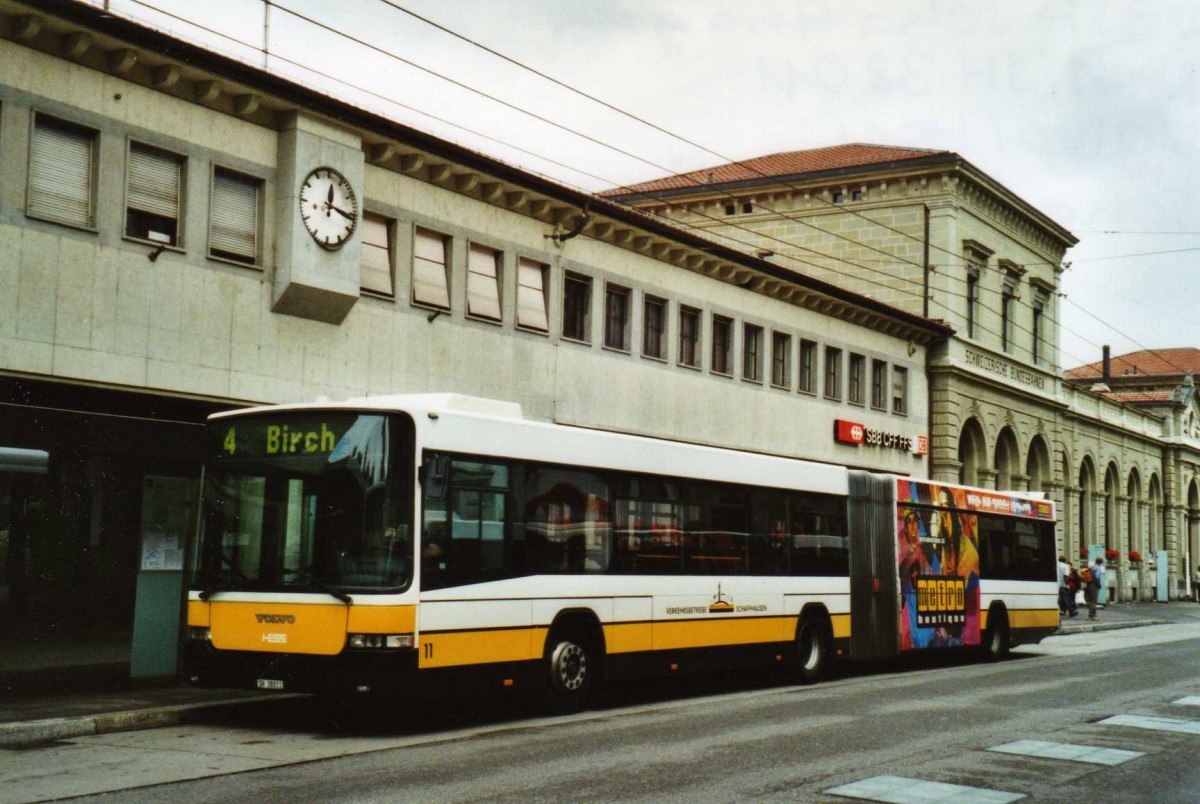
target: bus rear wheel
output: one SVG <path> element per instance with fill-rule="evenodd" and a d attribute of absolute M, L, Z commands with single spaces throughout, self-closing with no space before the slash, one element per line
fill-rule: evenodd
<path fill-rule="evenodd" d="M 998 661 L 1004 658 L 1009 653 L 1009 633 L 1007 615 L 1003 610 L 993 610 L 988 616 L 988 626 L 983 633 L 983 654 L 985 659 L 989 661 Z"/>
<path fill-rule="evenodd" d="M 813 614 L 804 614 L 798 626 L 795 641 L 795 670 L 798 680 L 805 684 L 812 684 L 822 679 L 828 671 L 831 650 L 827 622 L 823 617 Z"/>
<path fill-rule="evenodd" d="M 598 669 L 595 653 L 590 641 L 578 634 L 568 633 L 553 636 L 548 640 L 545 658 L 545 701 L 547 710 L 556 714 L 566 714 L 581 711 L 587 704 L 594 686 L 594 678 Z"/>

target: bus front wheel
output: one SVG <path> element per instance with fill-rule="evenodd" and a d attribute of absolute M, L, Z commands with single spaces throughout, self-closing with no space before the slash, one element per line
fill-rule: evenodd
<path fill-rule="evenodd" d="M 804 684 L 815 683 L 825 676 L 829 666 L 831 649 L 827 624 L 823 617 L 813 614 L 804 614 L 798 626 L 795 643 L 796 656 L 795 657 L 797 678 Z"/>
<path fill-rule="evenodd" d="M 598 669 L 594 652 L 589 641 L 577 634 L 567 633 L 554 636 L 548 641 L 545 662 L 546 703 L 549 710 L 557 715 L 581 711 L 589 699 L 594 683 L 594 676 Z"/>

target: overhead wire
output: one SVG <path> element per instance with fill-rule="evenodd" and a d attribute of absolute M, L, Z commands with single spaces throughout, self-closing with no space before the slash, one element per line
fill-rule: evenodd
<path fill-rule="evenodd" d="M 429 113 L 423 110 L 360 87 L 345 80 L 293 60 L 274 52 L 271 57 L 321 77 L 355 89 L 368 95 L 449 126 L 486 139 L 503 147 L 512 149 L 598 181 L 613 184 L 612 180 L 548 158 L 544 156 Z M 518 109 L 512 104 L 477 90 L 401 57 L 351 36 L 276 3 L 272 3 L 272 7 L 282 10 L 308 23 L 439 78 L 450 82 L 509 108 Z M 786 240 L 705 213 L 695 212 L 699 216 L 721 225 L 747 232 L 755 237 L 772 241 L 807 252 L 820 259 L 826 259 L 866 271 L 881 274 L 894 283 L 898 278 L 893 274 Z M 265 53 L 261 47 L 187 19 L 142 0 L 128 1 L 246 48 Z M 764 206 L 758 205 L 767 211 L 797 222 L 805 223 L 818 231 L 841 239 L 855 246 L 876 251 L 892 260 L 920 268 L 922 264 L 881 251 L 859 241 L 833 233 Z M 838 274 L 892 291 L 897 289 L 894 284 L 887 284 L 862 276 L 852 277 L 842 271 L 788 254 L 779 254 L 784 258 L 818 270 Z M 541 121 L 662 170 L 669 172 L 669 169 L 564 126 L 535 115 L 531 115 Z M 757 251 L 762 243 L 752 243 L 722 234 L 716 234 L 706 228 L 674 219 L 662 219 L 676 226 L 681 226 L 702 232 L 710 238 L 719 237 Z M 976 328 L 1002 338 L 1002 334 L 976 321 Z M 1010 321 L 1013 329 L 1032 334 L 1032 330 Z M 977 300 L 980 308 L 999 313 L 997 309 Z M 966 298 L 965 294 L 955 292 L 943 288 L 946 295 Z M 645 192 L 647 198 L 665 203 L 670 201 Z M 951 312 L 943 301 L 930 299 L 947 311 Z M 877 223 L 868 217 L 863 219 Z M 919 299 L 921 294 L 913 292 Z M 1080 359 L 1068 354 L 1074 360 Z M 846 208 L 837 206 L 840 211 Z M 1055 364 L 1054 369 L 1062 368 Z"/>
<path fill-rule="evenodd" d="M 691 139 L 680 135 L 543 72 L 435 21 L 417 13 L 391 0 L 377 0 L 382 4 L 408 15 L 455 38 L 467 43 L 553 84 L 661 133 L 731 164 L 795 190 L 801 189 L 775 176 L 762 172 L 747 162 L 733 159 Z M 962 256 L 862 214 L 850 208 L 837 205 L 818 196 L 810 196 L 843 212 L 852 214 L 875 225 L 956 258 Z M 1087 258 L 1079 261 L 1092 261 L 1200 251 L 1200 247 L 1175 250 L 1092 258 Z M 754 200 L 752 204 L 769 212 L 837 237 L 842 236 L 765 206 Z M 896 255 L 874 249 L 894 262 L 904 262 L 928 271 L 929 266 L 925 266 Z M 1073 301 L 1069 300 L 1076 307 L 1137 345 L 1136 341 L 1105 322 Z M 843 238 L 861 247 L 869 247 L 859 241 Z M 1057 265 L 1057 263 L 1027 263 L 1027 265 Z M 1175 232 L 1171 234 L 1200 234 L 1200 232 Z M 844 261 L 830 255 L 823 255 L 829 259 Z M 870 258 L 856 258 L 865 261 L 877 261 Z M 663 169 L 669 174 L 680 175 L 667 169 Z M 873 270 L 867 266 L 856 265 L 856 267 Z M 1082 338 L 1079 334 L 1068 329 L 1072 334 Z M 1118 233 L 1112 229 L 1104 233 Z M 660 200 L 649 195 L 652 200 Z M 958 266 L 957 262 L 948 265 Z M 1087 342 L 1092 343 L 1089 339 L 1083 338 Z"/>

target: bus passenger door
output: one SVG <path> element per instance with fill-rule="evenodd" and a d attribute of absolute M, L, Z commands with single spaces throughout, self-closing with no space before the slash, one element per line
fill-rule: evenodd
<path fill-rule="evenodd" d="M 896 554 L 896 524 L 894 520 L 894 477 L 853 470 L 850 474 L 850 494 L 848 512 L 850 563 L 851 633 L 850 656 L 854 659 L 884 658 L 897 655 L 899 647 L 898 573 Z"/>

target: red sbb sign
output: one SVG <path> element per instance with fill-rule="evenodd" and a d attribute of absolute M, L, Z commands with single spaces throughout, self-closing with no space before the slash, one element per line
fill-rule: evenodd
<path fill-rule="evenodd" d="M 923 435 L 914 437 L 902 434 L 887 432 L 868 427 L 862 423 L 839 419 L 835 421 L 835 442 L 860 446 L 875 446 L 909 452 L 917 456 L 928 455 L 928 438 Z"/>

